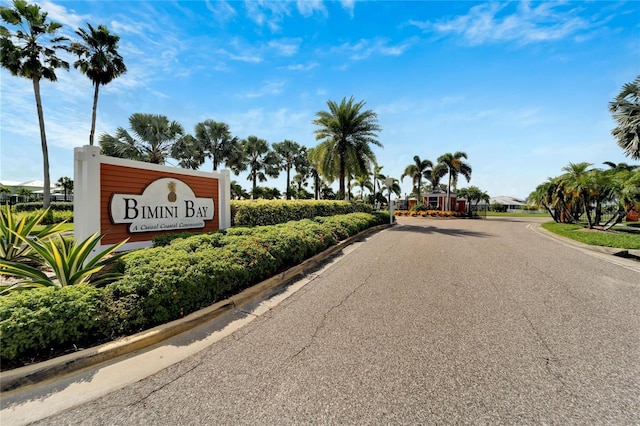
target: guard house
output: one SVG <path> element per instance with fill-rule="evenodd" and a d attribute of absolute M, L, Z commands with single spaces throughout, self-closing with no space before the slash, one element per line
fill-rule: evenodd
<path fill-rule="evenodd" d="M 430 210 L 438 210 L 443 211 L 446 207 L 446 199 L 447 195 L 446 191 L 442 190 L 436 190 L 428 193 L 423 199 L 425 206 Z M 466 205 L 466 200 L 462 199 L 458 200 L 455 192 L 450 192 L 450 211 L 465 211 Z"/>

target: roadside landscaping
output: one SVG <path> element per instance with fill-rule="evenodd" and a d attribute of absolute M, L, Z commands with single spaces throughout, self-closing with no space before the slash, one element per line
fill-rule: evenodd
<path fill-rule="evenodd" d="M 562 236 L 568 238 L 590 245 L 619 248 L 624 249 L 640 249 L 640 229 L 632 226 L 619 226 L 607 231 L 586 228 L 578 224 L 567 224 L 552 222 L 548 222 L 541 225 L 544 229 Z"/>
<path fill-rule="evenodd" d="M 157 247 L 134 251 L 121 257 L 111 272 L 122 273 L 122 278 L 103 287 L 89 285 L 55 286 L 12 292 L 0 298 L 0 329 L 2 369 L 6 370 L 91 346 L 152 327 L 181 317 L 232 295 L 305 260 L 346 238 L 372 226 L 388 223 L 389 217 L 384 213 L 359 212 L 353 213 L 321 216 L 268 226 L 234 227 L 218 232 L 175 238 L 162 238 L 155 242 Z M 264 206 L 257 203 L 253 212 L 245 212 L 246 217 L 258 219 L 273 218 L 272 210 L 285 208 L 277 205 Z M 331 203 L 340 211 L 362 207 L 348 207 L 350 203 L 330 202 L 311 208 L 308 202 L 304 208 L 314 213 L 319 209 L 328 214 L 333 214 Z"/>

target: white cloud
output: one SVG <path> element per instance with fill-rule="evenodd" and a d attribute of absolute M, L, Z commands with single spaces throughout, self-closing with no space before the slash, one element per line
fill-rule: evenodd
<path fill-rule="evenodd" d="M 346 53 L 352 60 L 363 60 L 375 55 L 388 56 L 401 56 L 405 51 L 411 47 L 415 40 L 414 38 L 409 39 L 395 45 L 391 44 L 385 39 L 377 38 L 372 40 L 362 39 L 355 44 L 345 43 L 338 47 L 332 49 L 333 52 L 340 53 Z"/>
<path fill-rule="evenodd" d="M 282 91 L 282 89 L 285 83 L 284 81 L 271 81 L 273 82 L 268 82 L 257 90 L 248 92 L 243 94 L 239 94 L 238 97 L 243 98 L 257 98 L 269 95 L 279 95 Z"/>
<path fill-rule="evenodd" d="M 319 65 L 317 62 L 309 62 L 311 63 L 301 64 L 303 63 L 297 64 L 293 64 L 286 67 L 284 67 L 288 70 L 295 71 L 308 71 L 315 68 Z"/>
<path fill-rule="evenodd" d="M 319 12 L 325 15 L 327 14 L 327 11 L 323 4 L 322 0 L 297 0 L 296 3 L 299 12 L 302 16 L 307 17 L 312 16 L 315 12 Z"/>
<path fill-rule="evenodd" d="M 225 0 L 216 0 L 214 1 L 208 0 L 205 3 L 207 8 L 214 16 L 219 22 L 225 22 L 230 20 L 236 16 L 237 14 L 236 10 Z"/>
<path fill-rule="evenodd" d="M 562 39 L 570 37 L 578 37 L 580 32 L 591 28 L 592 24 L 583 18 L 577 16 L 577 10 L 572 8 L 568 9 L 564 7 L 569 3 L 559 2 L 543 2 L 532 4 L 528 1 L 521 1 L 515 11 L 511 6 L 514 3 L 486 3 L 472 7 L 467 14 L 434 22 L 430 21 L 412 21 L 408 23 L 425 31 L 443 35 L 454 34 L 462 36 L 469 44 L 476 45 L 486 43 L 515 41 L 522 44 Z"/>

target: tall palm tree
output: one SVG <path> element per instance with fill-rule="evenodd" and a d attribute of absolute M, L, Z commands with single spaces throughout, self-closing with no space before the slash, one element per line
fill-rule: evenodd
<path fill-rule="evenodd" d="M 43 111 L 40 90 L 40 80 L 45 79 L 53 82 L 57 81 L 56 69 L 60 68 L 68 70 L 70 64 L 57 56 L 58 50 L 67 50 L 67 38 L 54 35 L 63 25 L 46 19 L 48 14 L 37 5 L 32 5 L 23 0 L 13 0 L 13 8 L 0 6 L 0 17 L 2 21 L 17 28 L 13 33 L 6 27 L 0 25 L 0 65 L 15 76 L 27 78 L 32 81 L 35 97 L 43 157 L 44 186 L 43 191 L 43 207 L 48 208 L 51 200 L 50 187 L 49 159 Z"/>
<path fill-rule="evenodd" d="M 94 145 L 94 139 L 99 89 L 100 85 L 106 85 L 127 71 L 123 58 L 118 52 L 118 43 L 120 39 L 118 35 L 110 33 L 109 29 L 104 25 L 99 25 L 95 29 L 91 24 L 87 23 L 88 31 L 83 28 L 79 28 L 75 33 L 81 37 L 82 42 L 75 42 L 71 44 L 71 51 L 78 56 L 78 60 L 73 63 L 74 68 L 78 69 L 92 81 L 94 88 L 94 92 L 91 127 L 89 139 L 90 145 Z"/>
<path fill-rule="evenodd" d="M 466 179 L 468 183 L 471 177 L 472 170 L 469 164 L 462 160 L 468 158 L 465 152 L 458 151 L 452 154 L 448 153 L 444 154 L 437 159 L 438 163 L 442 168 L 446 168 L 448 175 L 447 198 L 445 203 L 445 207 L 447 210 L 451 210 L 450 201 L 451 186 L 455 182 L 457 182 L 458 175 L 462 174 Z"/>
<path fill-rule="evenodd" d="M 413 157 L 414 163 L 407 166 L 404 171 L 400 178 L 401 182 L 405 177 L 411 177 L 414 188 L 417 194 L 418 203 L 422 203 L 421 191 L 421 187 L 422 177 L 429 178 L 432 172 L 433 164 L 429 159 L 421 160 L 417 154 L 416 156 Z"/>
<path fill-rule="evenodd" d="M 236 164 L 239 160 L 240 156 L 240 140 L 236 137 L 232 137 L 228 124 L 211 120 L 206 120 L 195 125 L 195 138 L 200 144 L 205 155 L 211 159 L 213 164 L 213 171 L 217 171 L 220 163 L 224 163 L 229 167 Z"/>
<path fill-rule="evenodd" d="M 377 122 L 377 114 L 370 110 L 362 110 L 366 102 L 362 101 L 356 103 L 352 97 L 347 100 L 345 96 L 339 104 L 331 100 L 326 103 L 330 111 L 320 111 L 316 113 L 317 118 L 311 122 L 321 128 L 314 131 L 317 140 L 322 141 L 318 146 L 319 154 L 322 158 L 323 168 L 337 172 L 339 183 L 339 199 L 345 199 L 345 180 L 349 169 L 354 174 L 359 174 L 365 170 L 368 162 L 375 161 L 375 156 L 371 150 L 370 144 L 382 147 L 381 143 L 377 140 L 377 134 L 381 129 Z"/>
<path fill-rule="evenodd" d="M 613 136 L 617 139 L 618 145 L 625 150 L 626 155 L 635 160 L 640 159 L 640 75 L 631 83 L 626 83 L 613 101 L 609 105 L 609 109 L 618 125 L 612 131 Z"/>
<path fill-rule="evenodd" d="M 285 198 L 290 200 L 290 178 L 291 170 L 301 164 L 302 159 L 306 158 L 306 154 L 298 143 L 290 140 L 285 140 L 282 142 L 273 144 L 272 146 L 274 151 L 277 155 L 280 169 L 286 171 L 286 189 Z"/>
<path fill-rule="evenodd" d="M 100 139 L 100 145 L 104 154 L 122 158 L 127 158 L 157 164 L 164 164 L 166 159 L 170 155 L 173 145 L 183 136 L 184 131 L 181 125 L 175 121 L 169 121 L 166 116 L 153 114 L 135 113 L 128 118 L 133 136 L 126 130 L 122 128 L 117 129 L 115 135 L 103 134 Z"/>
<path fill-rule="evenodd" d="M 279 176 L 279 171 L 276 154 L 271 150 L 267 141 L 254 136 L 250 136 L 241 142 L 241 148 L 245 160 L 244 162 L 249 169 L 249 173 L 248 180 L 252 180 L 252 197 L 254 196 L 257 185 L 257 181 L 263 182 L 267 180 L 267 176 L 275 178 Z"/>

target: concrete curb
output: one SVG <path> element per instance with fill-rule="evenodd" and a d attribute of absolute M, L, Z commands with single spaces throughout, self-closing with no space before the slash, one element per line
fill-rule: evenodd
<path fill-rule="evenodd" d="M 640 260 L 640 250 L 628 249 L 590 245 L 568 238 L 562 236 L 549 231 L 544 228 L 539 224 L 531 228 L 548 237 L 583 249 L 619 257 L 627 258 L 633 260 Z"/>
<path fill-rule="evenodd" d="M 0 372 L 0 392 L 9 392 L 53 381 L 65 376 L 95 367 L 136 351 L 143 350 L 184 332 L 195 328 L 257 299 L 273 288 L 283 284 L 313 268 L 334 255 L 355 241 L 391 226 L 389 223 L 370 228 L 346 239 L 318 254 L 287 270 L 257 284 L 227 299 L 217 302 L 210 306 L 190 314 L 185 317 L 121 339 L 42 362 L 7 371 Z"/>

